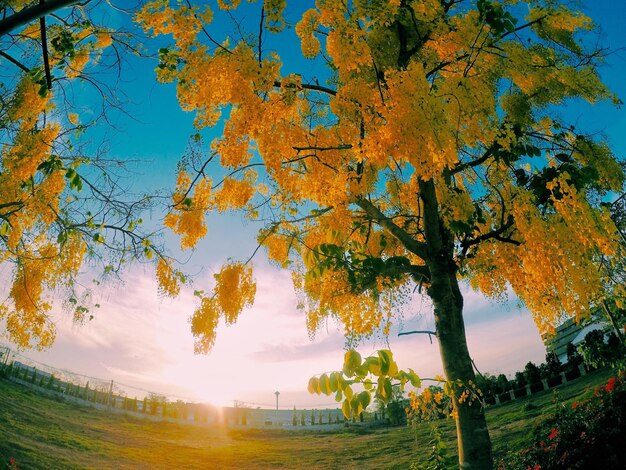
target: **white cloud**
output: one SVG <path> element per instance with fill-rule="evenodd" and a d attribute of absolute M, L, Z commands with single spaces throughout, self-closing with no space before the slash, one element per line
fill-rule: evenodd
<path fill-rule="evenodd" d="M 89 375 L 117 381 L 140 388 L 227 404 L 236 399 L 256 403 L 274 403 L 274 390 L 281 390 L 281 403 L 301 407 L 333 403 L 332 398 L 307 395 L 306 385 L 309 378 L 318 373 L 341 369 L 345 341 L 338 326 L 331 323 L 312 340 L 307 335 L 304 314 L 298 311 L 289 273 L 262 265 L 255 273 L 257 280 L 257 298 L 254 306 L 241 313 L 236 325 L 219 325 L 215 346 L 208 356 L 193 355 L 193 340 L 187 320 L 194 308 L 195 299 L 188 288 L 175 300 L 159 298 L 152 274 L 138 268 L 128 271 L 126 284 L 105 286 L 95 319 L 81 327 L 76 327 L 65 317 L 60 317 L 57 341 L 49 352 L 28 354 L 36 360 Z M 464 288 L 468 344 L 480 371 L 510 373 L 522 368 L 527 361 L 542 362 L 544 351 L 539 336 L 528 313 L 510 306 L 492 303 L 474 291 Z M 431 377 L 442 372 L 437 341 L 430 342 L 427 335 L 396 336 L 397 330 L 434 329 L 431 305 L 417 296 L 407 310 L 420 313 L 398 325 L 389 343 L 401 368 L 414 368 L 422 377 Z M 387 345 L 383 338 L 362 342 L 359 349 L 366 356 Z"/>

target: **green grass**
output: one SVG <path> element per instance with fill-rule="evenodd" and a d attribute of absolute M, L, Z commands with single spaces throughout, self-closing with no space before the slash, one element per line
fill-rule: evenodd
<path fill-rule="evenodd" d="M 4 458 L 14 457 L 21 469 L 75 468 L 216 469 L 234 468 L 239 469 L 301 468 L 312 469 L 405 469 L 414 461 L 424 461 L 428 455 L 427 443 L 431 439 L 429 426 L 426 422 L 413 429 L 409 427 L 337 432 L 294 432 L 275 430 L 235 430 L 218 427 L 187 425 L 146 420 L 128 416 L 114 415 L 39 395 L 22 386 L 0 379 L 0 455 Z M 553 391 L 542 392 L 531 397 L 488 409 L 487 416 L 496 458 L 506 458 L 506 453 L 527 446 L 535 423 L 563 403 L 590 395 L 595 387 L 605 382 L 611 374 L 607 371 L 599 371 L 559 388 L 557 403 Z M 456 450 L 454 424 L 450 419 L 439 422 L 447 443 L 452 464 L 450 468 L 455 468 Z"/>

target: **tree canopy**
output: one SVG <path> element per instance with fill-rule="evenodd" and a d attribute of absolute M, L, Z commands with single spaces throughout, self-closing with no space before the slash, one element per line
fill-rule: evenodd
<path fill-rule="evenodd" d="M 348 334 L 365 335 L 390 322 L 398 305 L 407 300 L 412 282 L 419 284 L 433 301 L 438 337 L 448 380 L 469 383 L 474 376 L 465 341 L 460 278 L 492 298 L 506 295 L 509 288 L 528 306 L 540 331 L 550 331 L 563 315 L 583 316 L 603 295 L 603 280 L 597 266 L 599 256 L 612 257 L 616 252 L 616 230 L 603 200 L 623 188 L 624 173 L 607 145 L 558 117 L 558 108 L 573 99 L 620 101 L 602 84 L 596 68 L 603 54 L 589 48 L 583 33 L 594 30 L 590 18 L 555 1 L 354 0 L 321 0 L 298 6 L 275 0 L 258 1 L 256 25 L 243 19 L 253 9 L 243 2 L 219 0 L 215 13 L 208 4 L 159 1 L 148 3 L 136 18 L 148 33 L 172 36 L 171 44 L 161 49 L 157 77 L 161 82 L 175 82 L 182 109 L 195 112 L 198 129 L 223 124 L 221 134 L 211 142 L 207 156 L 181 168 L 166 225 L 181 236 L 181 246 L 191 247 L 206 233 L 205 212 L 240 210 L 249 218 L 267 222 L 258 239 L 272 261 L 291 270 L 312 334 L 329 315 L 340 319 Z M 210 349 L 220 317 L 231 323 L 255 295 L 249 266 L 232 262 L 218 277 L 215 292 L 200 293 L 201 303 L 191 320 L 199 351 Z M 461 436 L 482 427 L 480 412 L 457 418 L 461 462 L 479 467 L 488 464 L 488 437 L 464 450 Z M 306 65 L 271 35 L 292 41 L 290 24 L 296 16 L 295 30 Z M 231 32 L 211 22 L 225 10 L 235 23 Z M 463 415 L 471 406 L 455 397 L 455 410 Z M 226 176 L 215 178 L 214 163 L 224 170 Z"/>
<path fill-rule="evenodd" d="M 142 212 L 152 203 L 149 196 L 129 193 L 122 181 L 123 168 L 101 150 L 90 148 L 84 140 L 85 130 L 98 123 L 107 123 L 108 112 L 123 105 L 119 95 L 101 76 L 117 67 L 122 56 L 132 49 L 127 33 L 96 24 L 91 19 L 91 6 L 62 9 L 50 16 L 32 23 L 42 12 L 40 7 L 27 1 L 8 1 L 0 5 L 3 14 L 0 56 L 4 71 L 0 84 L 0 259 L 12 271 L 6 298 L 0 305 L 0 318 L 5 320 L 9 338 L 20 347 L 48 347 L 55 338 L 55 324 L 50 318 L 55 297 L 61 297 L 77 323 L 89 319 L 97 305 L 91 300 L 89 287 L 79 282 L 79 273 L 85 262 L 105 274 L 117 272 L 129 259 L 147 259 L 155 248 L 148 232 L 141 227 Z M 85 85 L 101 98 L 99 110 L 95 100 L 88 116 L 81 117 L 73 104 L 76 94 L 86 92 L 75 84 Z M 60 1 L 44 5 L 44 12 L 78 2 Z"/>
<path fill-rule="evenodd" d="M 209 34 L 211 9 L 153 1 L 137 16 L 142 26 L 154 34 L 173 34 L 172 46 L 161 50 L 158 80 L 176 83 L 182 108 L 195 112 L 199 129 L 224 120 L 224 132 L 211 143 L 210 155 L 198 173 L 182 168 L 167 225 L 181 235 L 181 246 L 190 247 L 205 234 L 204 212 L 243 209 L 248 217 L 269 221 L 258 237 L 271 259 L 294 270 L 296 284 L 306 295 L 310 328 L 314 330 L 328 313 L 340 317 L 350 332 L 365 333 L 380 323 L 391 304 L 386 295 L 411 278 L 428 285 L 425 191 L 431 192 L 460 275 L 489 296 L 504 295 L 508 285 L 529 306 L 541 331 L 552 329 L 561 314 L 583 315 L 602 289 L 593 257 L 615 253 L 615 229 L 608 210 L 599 204 L 609 192 L 622 190 L 623 172 L 608 147 L 556 118 L 555 107 L 572 98 L 618 101 L 600 81 L 595 66 L 602 56 L 588 50 L 577 35 L 594 27 L 590 19 L 555 2 L 530 2 L 524 17 L 519 2 L 478 2 L 474 10 L 459 2 L 352 2 L 324 1 L 303 13 L 295 28 L 304 56 L 312 61 L 306 70 L 283 76 L 280 70 L 295 67 L 284 64 L 276 51 L 264 49 L 263 34 L 284 34 L 283 2 L 264 2 L 260 34 L 215 38 Z M 208 163 L 218 159 L 229 175 L 213 181 Z M 240 2 L 218 2 L 220 8 L 233 11 Z M 321 86 L 319 76 L 329 77 Z"/>
<path fill-rule="evenodd" d="M 196 2 L 159 0 L 147 3 L 135 19 L 151 36 L 168 36 L 166 47 L 159 48 L 158 81 L 175 83 L 181 108 L 194 113 L 197 130 L 215 126 L 220 132 L 206 147 L 199 132 L 196 151 L 182 161 L 164 225 L 180 236 L 182 249 L 193 248 L 207 232 L 207 212 L 241 211 L 248 219 L 263 223 L 257 239 L 271 261 L 291 272 L 312 335 L 329 316 L 339 319 L 348 335 L 361 336 L 389 327 L 398 308 L 407 302 L 415 285 L 433 300 L 437 335 L 457 425 L 460 462 L 470 468 L 488 468 L 492 461 L 483 409 L 466 398 L 475 377 L 465 337 L 460 281 L 465 280 L 489 297 L 502 297 L 512 290 L 529 308 L 540 331 L 550 331 L 564 315 L 584 316 L 605 297 L 607 279 L 597 263 L 616 258 L 619 233 L 604 202 L 623 189 L 624 171 L 607 144 L 559 117 L 559 109 L 574 100 L 620 102 L 601 82 L 597 69 L 604 55 L 585 38 L 595 27 L 588 17 L 554 0 L 321 0 L 286 4 L 285 0 Z M 10 307 L 2 311 L 15 331 L 28 331 L 48 343 L 42 289 L 74 276 L 88 247 L 101 243 L 116 253 L 150 254 L 154 248 L 147 237 L 134 231 L 139 221 L 91 186 L 92 198 L 86 203 L 74 194 L 87 180 L 75 167 L 93 162 L 58 151 L 60 124 L 45 117 L 51 112 L 50 66 L 76 79 L 96 51 L 111 46 L 111 34 L 83 24 L 69 38 L 63 27 L 51 31 L 51 64 L 42 70 L 28 66 L 15 91 L 6 93 L 2 129 L 10 143 L 3 148 L 1 197 L 3 257 L 16 265 Z M 222 267 L 214 288 L 196 291 L 200 303 L 190 320 L 199 353 L 211 349 L 220 319 L 230 323 L 253 302 L 256 288 L 247 255 Z M 389 354 L 380 352 L 377 365 L 348 353 L 341 381 L 362 380 L 360 370 L 384 377 L 400 374 Z M 177 295 L 183 276 L 161 257 L 156 272 L 164 294 Z M 37 39 L 37 27 L 26 27 L 17 40 Z M 389 381 L 380 382 L 375 393 L 388 396 Z M 16 10 L 30 2 L 9 2 Z M 61 118 L 76 125 L 76 115 Z"/>

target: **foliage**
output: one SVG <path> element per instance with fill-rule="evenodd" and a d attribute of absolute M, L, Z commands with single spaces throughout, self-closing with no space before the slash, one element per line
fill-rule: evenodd
<path fill-rule="evenodd" d="M 516 388 L 520 389 L 525 387 L 527 384 L 527 380 L 526 376 L 523 371 L 516 371 L 515 376 L 515 384 Z"/>
<path fill-rule="evenodd" d="M 198 130 L 221 124 L 205 159 L 201 151 L 182 162 L 165 225 L 181 237 L 181 248 L 192 248 L 206 233 L 205 213 L 241 210 L 247 219 L 266 222 L 257 239 L 272 261 L 291 270 L 311 335 L 330 317 L 338 318 L 348 336 L 356 338 L 390 330 L 394 315 L 409 301 L 413 282 L 433 300 L 437 330 L 449 387 L 465 387 L 475 379 L 464 334 L 459 277 L 492 298 L 505 295 L 509 286 L 529 308 L 540 331 L 550 331 L 564 313 L 581 317 L 605 294 L 606 277 L 597 267 L 598 258 L 616 259 L 617 231 L 609 209 L 600 203 L 607 194 L 622 189 L 624 173 L 606 144 L 558 118 L 557 108 L 572 99 L 618 101 L 601 82 L 596 69 L 601 54 L 587 48 L 581 34 L 594 28 L 589 18 L 551 0 L 528 1 L 528 10 L 512 3 L 478 0 L 468 5 L 438 0 L 357 2 L 326 0 L 305 11 L 292 2 L 303 57 L 311 60 L 301 75 L 292 71 L 298 66 L 282 62 L 294 52 L 283 54 L 286 1 L 241 2 L 219 0 L 216 11 L 180 1 L 150 1 L 137 15 L 137 20 L 150 35 L 172 35 L 159 51 L 158 80 L 176 83 L 181 108 L 195 112 Z M 6 196 L 7 205 L 29 201 L 24 221 L 9 210 L 4 214 L 16 222 L 4 226 L 8 259 L 16 264 L 12 296 L 15 312 L 4 310 L 10 332 L 24 345 L 34 338 L 48 345 L 54 336 L 44 314 L 51 308 L 40 296 L 59 279 L 73 281 L 88 247 L 109 246 L 114 237 L 104 228 L 131 238 L 115 251 L 121 256 L 151 256 L 155 248 L 148 236 L 127 235 L 140 220 L 125 213 L 113 225 L 77 209 L 70 221 L 57 215 L 66 203 L 60 196 L 66 188 L 75 199 L 86 179 L 48 149 L 58 137 L 59 127 L 38 117 L 46 109 L 50 86 L 41 96 L 40 76 L 26 76 L 7 115 L 16 135 L 5 154 L 7 185 L 20 197 Z M 197 291 L 199 306 L 190 319 L 198 353 L 211 348 L 220 319 L 230 323 L 253 301 L 255 290 L 249 266 L 228 261 L 211 291 Z M 490 449 L 482 410 L 459 400 L 466 391 L 450 391 L 459 429 L 459 443 L 471 444 L 471 459 L 487 459 L 477 465 L 490 464 Z M 64 32 L 50 42 L 68 62 L 67 76 L 78 78 L 88 58 Z M 156 272 L 164 295 L 174 295 L 185 278 L 160 257 Z M 377 379 L 376 393 L 388 399 L 394 373 L 371 370 L 366 371 Z M 312 389 L 346 391 L 354 371 L 343 378 L 320 380 Z M 219 16 L 234 15 L 237 31 L 226 33 L 210 24 Z M 368 392 L 343 401 L 353 416 L 370 401 Z M 241 17 L 258 10 L 260 20 L 249 34 Z M 41 261 L 59 260 L 65 243 L 75 244 L 61 267 Z M 28 251 L 15 241 L 26 238 Z M 268 33 L 280 35 L 267 42 Z M 220 168 L 209 171 L 211 161 Z"/>
<path fill-rule="evenodd" d="M 626 347 L 612 331 L 605 340 L 605 333 L 601 330 L 591 330 L 585 337 L 583 342 L 579 344 L 578 348 L 586 365 L 595 368 L 604 367 L 602 366 L 616 367 L 623 369 L 626 363 Z"/>
<path fill-rule="evenodd" d="M 535 429 L 533 445 L 521 452 L 515 452 L 504 460 L 501 469 L 525 469 L 530 468 L 547 470 L 560 468 L 575 469 L 601 468 L 612 469 L 622 468 L 626 455 L 623 438 L 626 433 L 626 385 L 624 375 L 610 378 L 604 387 L 596 389 L 595 396 L 585 401 L 575 401 L 569 406 L 563 406 L 552 416 Z"/>
<path fill-rule="evenodd" d="M 421 382 L 419 378 L 412 369 L 405 371 L 399 370 L 390 350 L 378 350 L 376 354 L 363 359 L 356 350 L 350 350 L 345 353 L 342 371 L 321 374 L 319 377 L 313 377 L 309 380 L 308 391 L 312 393 L 329 395 L 334 394 L 337 402 L 343 400 L 342 411 L 345 418 L 349 419 L 360 415 L 372 401 L 372 395 L 381 402 L 388 403 L 402 396 L 405 386 L 408 382 L 415 387 L 419 387 Z M 357 393 L 352 389 L 355 384 L 360 384 L 363 388 L 362 392 Z M 395 387 L 391 380 L 395 380 L 400 383 Z"/>
<path fill-rule="evenodd" d="M 425 421 L 433 421 L 448 417 L 453 415 L 452 399 L 445 393 L 444 389 L 438 386 L 432 385 L 425 388 L 418 394 L 414 392 L 409 392 L 410 402 L 410 406 L 407 411 L 409 421 L 414 425 L 418 422 Z"/>
<path fill-rule="evenodd" d="M 147 260 L 157 249 L 154 234 L 142 227 L 141 212 L 152 204 L 150 197 L 130 192 L 122 180 L 123 172 L 119 163 L 100 153 L 90 151 L 84 140 L 85 132 L 100 121 L 107 121 L 109 111 L 121 112 L 121 103 L 112 83 L 101 80 L 99 76 L 119 65 L 120 56 L 132 48 L 124 31 L 113 31 L 92 21 L 92 4 L 62 9 L 45 18 L 45 29 L 38 20 L 3 36 L 2 57 L 3 76 L 0 80 L 0 203 L 0 262 L 11 268 L 7 300 L 0 305 L 0 319 L 6 327 L 8 338 L 22 348 L 31 347 L 45 348 L 51 345 L 55 336 L 55 326 L 50 317 L 54 297 L 61 297 L 77 324 L 92 319 L 97 305 L 91 299 L 91 290 L 78 280 L 81 268 L 88 264 L 99 277 L 116 273 L 129 261 L 134 259 Z M 94 101 L 91 112 L 80 117 L 78 107 L 69 100 L 76 92 L 87 89 L 102 94 L 101 110 Z M 9 18 L 34 2 L 15 0 L 0 3 L 2 18 Z M 43 44 L 42 33 L 48 40 Z"/>
<path fill-rule="evenodd" d="M 282 76 L 280 50 L 263 50 L 260 38 L 244 35 L 240 41 L 223 43 L 205 32 L 219 12 L 180 3 L 151 2 L 136 16 L 141 26 L 153 35 L 173 34 L 173 43 L 160 51 L 159 81 L 177 83 L 182 108 L 195 111 L 198 129 L 225 121 L 224 132 L 211 143 L 211 156 L 198 166 L 203 170 L 193 177 L 182 167 L 166 224 L 181 236 L 182 247 L 192 247 L 206 232 L 203 216 L 206 211 L 242 210 L 248 218 L 269 220 L 258 238 L 272 260 L 293 270 L 296 289 L 303 293 L 310 331 L 314 332 L 328 314 L 340 318 L 349 334 L 368 334 L 388 319 L 410 278 L 428 285 L 430 260 L 420 245 L 428 242 L 416 199 L 408 194 L 425 195 L 426 187 L 434 184 L 437 212 L 449 239 L 458 241 L 452 258 L 459 271 L 487 295 L 502 296 L 508 282 L 530 308 L 541 331 L 551 330 L 564 312 L 582 317 L 603 288 L 593 260 L 597 252 L 609 257 L 615 253 L 615 229 L 608 212 L 586 196 L 621 189 L 623 173 L 605 145 L 548 115 L 549 107 L 575 96 L 592 102 L 615 98 L 601 83 L 594 68 L 594 54 L 584 50 L 577 33 L 593 28 L 589 18 L 548 1 L 533 3 L 524 22 L 503 4 L 479 0 L 475 10 L 455 8 L 455 2 L 399 2 L 359 3 L 351 10 L 340 1 L 327 1 L 303 13 L 296 29 L 304 55 L 328 82 L 326 86 L 298 74 Z M 203 169 L 217 157 L 229 175 L 214 181 Z M 211 336 L 216 320 L 193 334 Z M 221 3 L 218 8 L 236 11 L 242 6 Z M 416 155 L 415 142 L 427 150 Z M 257 173 L 259 155 L 264 175 Z M 282 28 L 269 29 L 282 35 Z"/>
<path fill-rule="evenodd" d="M 407 423 L 406 404 L 408 400 L 404 397 L 404 392 L 399 385 L 392 385 L 392 396 L 387 400 L 377 399 L 378 403 L 378 409 L 385 412 L 387 422 L 393 425 L 402 425 Z"/>
<path fill-rule="evenodd" d="M 281 2 L 279 8 L 267 0 L 260 3 L 260 20 L 248 34 L 242 21 L 236 35 L 213 27 L 225 8 L 235 18 L 255 9 L 240 2 L 219 2 L 216 11 L 189 3 L 161 1 L 148 3 L 136 17 L 147 33 L 173 37 L 161 50 L 157 79 L 176 83 L 180 106 L 195 113 L 198 130 L 223 124 L 223 130 L 214 138 L 205 158 L 197 151 L 182 167 L 166 224 L 181 237 L 182 248 L 192 247 L 206 232 L 205 212 L 239 210 L 249 219 L 266 222 L 257 239 L 271 260 L 291 271 L 311 335 L 331 316 L 339 320 L 348 336 L 356 338 L 387 330 L 409 297 L 414 282 L 433 300 L 437 330 L 448 381 L 466 383 L 475 378 L 464 337 L 459 276 L 490 297 L 504 296 L 509 286 L 529 308 L 541 332 L 552 330 L 563 314 L 585 316 L 606 287 L 596 265 L 599 254 L 609 259 L 616 254 L 616 230 L 608 209 L 599 203 L 610 191 L 621 191 L 625 175 L 606 144 L 557 118 L 556 108 L 571 99 L 619 101 L 601 82 L 596 69 L 598 53 L 587 50 L 580 34 L 594 28 L 588 17 L 548 0 L 528 2 L 528 9 L 487 0 L 465 5 L 437 0 L 360 2 L 322 1 L 307 10 Z M 472 447 L 470 460 L 491 454 L 481 409 L 462 406 L 452 394 L 458 414 L 459 440 Z M 303 57 L 311 61 L 304 68 L 279 46 L 287 41 L 286 30 L 266 24 L 270 10 L 275 25 L 285 12 L 299 17 L 296 27 Z M 204 319 L 194 333 L 202 347 L 211 345 L 216 327 L 225 312 L 201 307 L 194 315 Z M 368 394 L 356 394 L 343 404 L 357 415 Z M 381 376 L 376 393 L 390 395 L 386 375 Z M 247 299 L 251 296 L 234 289 L 230 295 Z M 329 388 L 342 392 L 335 375 Z M 276 42 L 265 41 L 267 33 L 279 34 Z M 221 165 L 209 173 L 209 162 Z M 327 376 L 320 386 L 327 392 Z M 487 460 L 471 465 L 490 465 Z"/>
<path fill-rule="evenodd" d="M 524 372 L 525 377 L 528 385 L 539 383 L 541 380 L 541 373 L 539 368 L 532 362 L 528 362 L 525 367 Z"/>
<path fill-rule="evenodd" d="M 574 368 L 583 363 L 583 359 L 578 350 L 572 343 L 568 343 L 566 351 L 567 359 L 567 363 L 569 367 Z"/>
<path fill-rule="evenodd" d="M 3 457 L 5 456 L 0 455 L 0 470 L 19 470 L 19 468 L 15 459 L 15 458 L 12 457 L 8 458 Z"/>
<path fill-rule="evenodd" d="M 545 376 L 542 378 L 548 378 L 558 376 L 562 370 L 562 366 L 559 359 L 555 352 L 551 351 L 546 353 L 545 368 Z"/>
<path fill-rule="evenodd" d="M 447 452 L 447 447 L 443 439 L 442 433 L 435 423 L 431 427 L 431 433 L 432 439 L 427 443 L 431 451 L 426 464 L 421 465 L 413 462 L 409 467 L 410 470 L 444 470 L 449 468 L 450 461 Z"/>
<path fill-rule="evenodd" d="M 497 378 L 497 385 L 500 393 L 503 393 L 511 389 L 508 378 L 503 374 L 499 374 Z"/>

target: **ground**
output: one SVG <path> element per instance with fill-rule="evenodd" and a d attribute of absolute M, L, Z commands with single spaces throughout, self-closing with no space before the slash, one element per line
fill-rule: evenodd
<path fill-rule="evenodd" d="M 14 457 L 20 469 L 75 468 L 220 469 L 273 469 L 277 468 L 310 469 L 407 469 L 411 462 L 425 462 L 429 453 L 428 442 L 431 438 L 429 423 L 422 423 L 414 428 L 404 426 L 366 430 L 359 428 L 349 428 L 339 432 L 294 432 L 275 430 L 235 430 L 226 428 L 158 422 L 127 416 L 114 415 L 39 395 L 22 386 L 0 379 L 0 463 Z M 522 400 L 488 408 L 487 417 L 497 459 L 506 459 L 506 454 L 526 446 L 536 422 L 562 404 L 591 394 L 596 386 L 604 383 L 611 374 L 607 371 L 598 371 L 576 381 Z M 451 419 L 439 422 L 449 449 L 451 468 L 456 468 L 454 425 Z"/>

